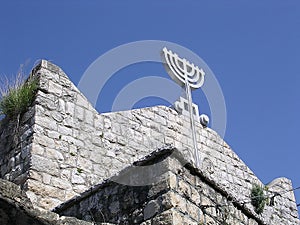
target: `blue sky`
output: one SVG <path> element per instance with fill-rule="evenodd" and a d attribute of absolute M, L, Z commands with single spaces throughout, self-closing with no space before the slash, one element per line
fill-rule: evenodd
<path fill-rule="evenodd" d="M 28 71 L 38 59 L 47 59 L 62 67 L 74 83 L 78 84 L 79 80 L 91 63 L 104 53 L 122 44 L 142 40 L 163 40 L 176 43 L 191 50 L 203 59 L 214 73 L 223 91 L 227 109 L 227 126 L 225 139 L 234 150 L 265 184 L 282 175 L 291 179 L 295 188 L 300 186 L 299 167 L 300 101 L 300 0 L 277 0 L 251 1 L 241 0 L 219 1 L 187 0 L 144 1 L 138 0 L 118 1 L 84 0 L 68 1 L 51 1 L 29 0 L 27 1 L 0 1 L 0 74 L 9 76 L 16 73 L 20 65 L 26 63 Z M 130 66 L 117 73 L 103 89 L 104 100 L 98 102 L 97 110 L 106 111 L 120 88 L 133 80 L 153 73 L 167 77 L 161 65 L 153 63 Z M 209 114 L 209 108 L 202 92 L 199 90 L 194 93 L 194 100 L 199 106 L 201 112 Z M 136 107 L 165 103 L 159 99 L 143 99 Z M 299 204 L 300 196 L 299 190 L 296 194 Z"/>

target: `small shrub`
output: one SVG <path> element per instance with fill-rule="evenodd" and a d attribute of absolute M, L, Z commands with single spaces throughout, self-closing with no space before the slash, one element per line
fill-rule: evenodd
<path fill-rule="evenodd" d="M 83 173 L 84 170 L 80 168 L 77 168 L 77 172 L 80 174 Z"/>
<path fill-rule="evenodd" d="M 267 201 L 267 199 L 264 194 L 264 189 L 260 186 L 256 184 L 254 184 L 251 191 L 251 202 L 254 207 L 255 211 L 257 214 L 261 214 L 263 211 Z"/>
<path fill-rule="evenodd" d="M 6 81 L 1 83 L 0 90 L 0 114 L 12 119 L 18 118 L 22 114 L 26 111 L 33 101 L 38 87 L 38 83 L 36 79 L 31 77 L 26 82 L 23 76 L 20 72 L 10 83 L 7 78 Z"/>

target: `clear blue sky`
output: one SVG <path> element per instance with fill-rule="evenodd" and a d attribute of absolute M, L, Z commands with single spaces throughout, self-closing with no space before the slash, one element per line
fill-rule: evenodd
<path fill-rule="evenodd" d="M 300 118 L 300 0 L 258 0 L 254 1 L 238 0 L 222 1 L 182 0 L 148 1 L 136 0 L 120 1 L 83 0 L 69 1 L 65 0 L 53 1 L 29 0 L 27 1 L 0 1 L 0 75 L 10 75 L 16 73 L 20 64 L 28 63 L 29 70 L 37 59 L 47 59 L 62 67 L 76 85 L 88 66 L 101 55 L 110 49 L 129 42 L 149 39 L 170 41 L 186 47 L 200 56 L 212 69 L 222 88 L 227 108 L 227 127 L 225 139 L 234 150 L 265 184 L 282 175 L 291 179 L 295 187 L 300 186 L 299 166 L 300 152 L 299 146 Z M 111 88 L 115 81 L 120 87 L 133 79 L 154 72 L 161 73 L 159 66 L 149 64 L 123 71 L 107 88 L 107 100 L 99 103 L 99 107 L 111 104 L 114 94 Z M 210 114 L 206 101 L 200 101 L 195 93 L 194 100 L 199 106 L 201 111 Z M 131 74 L 131 78 L 125 77 L 124 73 Z M 298 190 L 297 197 L 300 204 L 300 194 Z M 147 100 L 142 103 L 147 105 Z M 139 74 L 133 74 L 136 70 Z"/>

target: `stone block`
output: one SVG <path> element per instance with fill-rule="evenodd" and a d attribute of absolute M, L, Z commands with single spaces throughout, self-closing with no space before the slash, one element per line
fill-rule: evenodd
<path fill-rule="evenodd" d="M 191 190 L 190 200 L 197 205 L 201 204 L 200 203 L 200 195 L 198 191 L 195 187 L 194 188 L 192 185 Z"/>
<path fill-rule="evenodd" d="M 51 182 L 51 184 L 55 187 L 59 188 L 60 189 L 67 190 L 65 191 L 69 190 L 72 190 L 72 186 L 70 182 L 67 180 L 55 177 L 52 177 Z"/>
<path fill-rule="evenodd" d="M 40 181 L 42 180 L 43 183 L 49 185 L 50 185 L 52 176 L 46 173 L 42 173 L 42 179 L 37 180 Z"/>
<path fill-rule="evenodd" d="M 41 99 L 39 95 L 38 97 L 37 95 L 36 102 L 44 107 L 46 107 L 44 108 L 50 111 L 53 111 L 57 109 L 57 105 L 56 101 L 53 101 L 47 98 L 43 99 Z M 46 111 L 45 112 L 46 114 Z"/>
<path fill-rule="evenodd" d="M 170 196 L 171 200 L 171 201 L 173 205 L 176 209 L 177 210 L 183 213 L 187 213 L 187 204 L 186 199 L 174 192 L 171 192 Z"/>
<path fill-rule="evenodd" d="M 49 138 L 54 139 L 58 139 L 62 136 L 61 135 L 59 132 L 51 130 L 45 129 L 45 136 L 46 134 Z"/>
<path fill-rule="evenodd" d="M 62 86 L 58 84 L 51 80 L 50 79 L 48 84 L 49 86 L 48 92 L 51 93 L 52 93 L 57 96 L 60 97 L 62 96 Z"/>
<path fill-rule="evenodd" d="M 175 210 L 173 210 L 172 218 L 173 216 L 173 221 L 172 225 L 181 225 L 185 224 L 184 214 L 181 213 Z"/>
<path fill-rule="evenodd" d="M 116 143 L 117 142 L 117 138 L 116 134 L 115 134 L 111 132 L 104 132 L 103 134 L 103 138 L 107 140 L 111 143 Z"/>
<path fill-rule="evenodd" d="M 73 116 L 75 111 L 75 104 L 72 102 L 66 102 L 66 106 L 65 107 L 66 111 L 65 111 L 67 115 L 69 115 Z"/>
<path fill-rule="evenodd" d="M 71 128 L 65 126 L 59 125 L 58 126 L 58 132 L 63 135 L 72 136 L 72 132 L 73 133 Z"/>
<path fill-rule="evenodd" d="M 94 112 L 91 111 L 86 109 L 85 112 L 85 122 L 90 125 L 93 126 L 94 126 Z"/>
<path fill-rule="evenodd" d="M 83 169 L 86 172 L 91 173 L 91 172 L 93 168 L 93 164 L 91 160 L 81 157 L 78 157 L 77 164 L 78 167 Z"/>
<path fill-rule="evenodd" d="M 78 184 L 80 185 L 75 184 L 74 186 L 73 184 L 73 190 L 76 194 L 76 195 L 80 194 L 79 195 L 86 191 L 88 188 L 86 185 Z"/>
<path fill-rule="evenodd" d="M 49 148 L 47 148 L 45 152 L 45 156 L 49 158 L 49 159 L 53 159 L 59 161 L 59 162 L 63 162 L 64 161 L 64 157 L 62 153 L 58 150 Z"/>
<path fill-rule="evenodd" d="M 173 210 L 169 210 L 164 212 L 160 214 L 159 214 L 155 217 L 152 219 L 152 224 L 159 225 L 174 225 L 174 223 Z"/>
<path fill-rule="evenodd" d="M 179 193 L 185 197 L 187 197 L 187 198 L 191 196 L 191 192 L 190 187 L 184 180 L 180 179 L 179 180 L 178 185 L 178 189 L 177 189 Z"/>
<path fill-rule="evenodd" d="M 72 116 L 69 116 L 65 117 L 63 121 L 63 125 L 68 128 L 72 128 L 76 126 L 75 125 L 74 120 Z"/>
<path fill-rule="evenodd" d="M 158 181 L 158 182 L 151 186 L 151 187 L 148 193 L 148 198 L 152 198 L 154 196 L 158 196 L 160 192 L 161 193 L 162 193 L 168 190 L 169 189 L 168 180 L 164 178 L 160 178 L 162 179 Z"/>
<path fill-rule="evenodd" d="M 40 181 L 41 179 L 42 181 L 42 176 L 39 172 L 32 170 L 29 172 L 29 177 L 32 179 Z"/>
<path fill-rule="evenodd" d="M 84 119 L 84 110 L 85 112 L 84 108 L 76 105 L 75 108 L 75 115 L 74 113 L 75 117 L 76 118 L 80 121 L 83 121 Z"/>
<path fill-rule="evenodd" d="M 38 203 L 38 206 L 44 209 L 52 209 L 54 208 L 58 205 L 62 203 L 64 201 L 61 201 L 57 199 L 48 197 L 45 197 L 43 198 L 36 203 L 37 205 Z"/>
<path fill-rule="evenodd" d="M 53 198 L 64 200 L 65 196 L 65 191 L 61 189 L 54 187 L 50 185 L 45 185 L 41 182 L 30 179 L 29 179 L 27 184 L 29 190 L 35 193 L 39 196 L 46 198 L 48 197 Z"/>
<path fill-rule="evenodd" d="M 56 131 L 57 129 L 57 122 L 49 117 L 36 116 L 35 119 L 35 121 L 36 125 L 34 125 L 34 129 L 36 126 L 37 125 L 41 126 L 50 130 L 52 130 Z M 37 131 L 36 129 L 35 131 Z"/>
<path fill-rule="evenodd" d="M 78 150 L 79 154 L 79 156 L 82 157 L 87 158 L 91 158 L 91 154 L 95 151 L 92 151 L 88 149 L 83 148 L 79 148 L 79 152 Z M 97 149 L 99 148 L 94 148 Z"/>
<path fill-rule="evenodd" d="M 107 176 L 107 170 L 105 169 L 103 164 L 93 164 L 93 168 L 94 174 L 98 176 L 100 179 L 101 180 Z"/>
<path fill-rule="evenodd" d="M 36 155 L 32 155 L 31 158 L 31 168 L 37 171 L 42 172 L 49 173 L 47 174 L 54 175 L 59 175 L 59 167 L 58 163 L 51 160 L 51 159 Z"/>
<path fill-rule="evenodd" d="M 177 176 L 173 173 L 172 172 L 168 172 L 168 178 L 167 178 L 168 180 L 170 189 L 177 190 L 178 186 L 177 180 Z"/>
<path fill-rule="evenodd" d="M 80 168 L 78 169 L 75 170 L 77 171 L 73 170 L 72 173 L 71 180 L 72 184 L 84 184 L 85 182 L 84 176 L 86 176 L 83 173 L 82 169 Z"/>
<path fill-rule="evenodd" d="M 146 206 L 144 209 L 143 213 L 144 215 L 144 219 L 146 220 L 153 217 L 158 213 L 159 213 L 160 209 L 160 205 L 157 200 L 151 200 Z"/>
<path fill-rule="evenodd" d="M 86 109 L 90 108 L 89 107 L 89 103 L 85 97 L 80 93 L 78 95 L 77 93 L 76 105 L 80 106 Z"/>

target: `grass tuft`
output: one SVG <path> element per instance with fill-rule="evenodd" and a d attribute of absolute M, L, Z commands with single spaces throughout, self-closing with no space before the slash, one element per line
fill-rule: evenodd
<path fill-rule="evenodd" d="M 24 75 L 20 71 L 11 81 L 7 78 L 1 81 L 0 88 L 0 114 L 5 116 L 11 119 L 15 119 L 25 112 L 32 103 L 34 99 L 38 87 L 38 83 L 36 79 L 31 77 L 26 80 Z"/>

